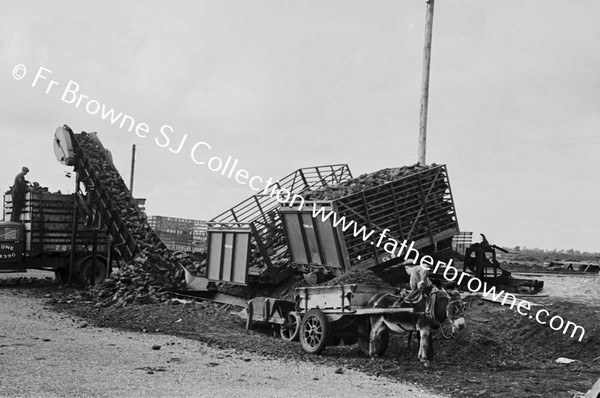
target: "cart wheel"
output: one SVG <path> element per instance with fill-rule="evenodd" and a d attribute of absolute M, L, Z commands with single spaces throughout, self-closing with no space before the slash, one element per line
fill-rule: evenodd
<path fill-rule="evenodd" d="M 92 261 L 91 257 L 87 257 L 89 258 L 84 259 L 81 265 L 78 273 L 74 275 L 76 281 L 80 284 L 84 286 L 90 285 L 93 277 L 94 284 L 98 284 L 105 280 L 107 276 L 106 264 L 103 259 L 98 257 L 95 264 L 92 276 Z M 68 280 L 68 269 L 67 271 L 67 282 Z"/>
<path fill-rule="evenodd" d="M 301 320 L 299 315 L 295 314 L 288 314 L 286 318 L 285 323 L 281 325 L 280 330 L 280 336 L 283 340 L 292 342 L 298 340 L 300 326 Z"/>
<path fill-rule="evenodd" d="M 371 327 L 370 322 L 367 318 L 365 330 L 365 333 L 361 333 L 359 330 L 358 341 L 358 345 L 360 349 L 366 356 L 370 356 L 370 337 Z M 381 337 L 380 341 L 376 344 L 375 351 L 376 356 L 382 356 L 388 348 L 389 342 L 389 330 L 386 328 Z"/>
<path fill-rule="evenodd" d="M 328 340 L 330 336 L 329 324 L 325 315 L 318 309 L 312 309 L 303 317 L 300 333 L 300 342 L 305 352 L 312 354 L 318 354 L 322 352 L 327 345 Z"/>

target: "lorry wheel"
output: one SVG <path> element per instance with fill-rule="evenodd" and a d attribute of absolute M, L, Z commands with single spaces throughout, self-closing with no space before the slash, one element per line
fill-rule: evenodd
<path fill-rule="evenodd" d="M 92 261 L 91 257 L 87 257 L 82 263 L 80 267 L 80 271 L 75 275 L 77 282 L 81 284 L 86 286 L 91 284 L 92 278 Z M 93 283 L 96 284 L 100 283 L 107 278 L 107 273 L 106 264 L 101 258 L 97 258 L 96 263 L 94 267 Z"/>
<path fill-rule="evenodd" d="M 311 309 L 303 318 L 300 333 L 300 342 L 305 352 L 312 354 L 320 354 L 326 347 L 330 338 L 330 325 L 324 313 L 318 309 Z"/>

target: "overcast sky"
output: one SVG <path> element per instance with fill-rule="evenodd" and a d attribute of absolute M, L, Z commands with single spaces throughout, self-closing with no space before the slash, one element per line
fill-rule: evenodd
<path fill-rule="evenodd" d="M 54 157 L 52 140 L 55 128 L 66 123 L 76 131 L 97 131 L 105 147 L 111 150 L 118 169 L 129 182 L 131 147 L 137 145 L 135 196 L 146 198 L 149 215 L 210 219 L 255 192 L 249 188 L 193 162 L 190 151 L 198 141 L 211 145 L 197 147 L 196 160 L 231 156 L 252 175 L 279 178 L 301 167 L 347 162 L 354 175 L 416 163 L 425 14 L 425 0 L 214 1 L 174 2 L 84 2 L 30 2 L 27 8 L 0 0 L 0 187 L 6 191 L 23 164 L 32 169 L 27 178 L 53 190 L 72 191 L 74 183 Z M 461 231 L 485 232 L 490 241 L 500 245 L 600 251 L 600 212 L 597 205 L 600 192 L 600 2 L 579 0 L 502 1 L 438 0 L 435 7 L 427 163 L 447 164 Z M 145 138 L 85 110 L 85 98 L 78 107 L 61 99 L 70 80 L 79 84 L 79 93 L 150 126 Z M 21 63 L 27 70 L 21 81 L 13 78 L 13 68 Z M 159 129 L 171 125 L 169 147 Z M 48 69 L 35 85 L 31 86 L 40 67 Z M 180 152 L 176 151 L 187 133 Z"/>

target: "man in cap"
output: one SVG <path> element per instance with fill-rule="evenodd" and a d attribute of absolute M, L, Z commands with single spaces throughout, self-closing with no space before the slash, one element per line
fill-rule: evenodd
<path fill-rule="evenodd" d="M 428 277 L 429 275 L 429 270 L 420 265 L 414 267 L 410 272 L 410 286 L 411 290 L 424 289 L 433 286 L 431 282 Z"/>
<path fill-rule="evenodd" d="M 22 167 L 22 172 L 17 175 L 11 190 L 12 202 L 11 221 L 20 221 L 20 215 L 21 211 L 25 204 L 25 193 L 29 190 L 25 176 L 30 170 L 26 167 Z"/>

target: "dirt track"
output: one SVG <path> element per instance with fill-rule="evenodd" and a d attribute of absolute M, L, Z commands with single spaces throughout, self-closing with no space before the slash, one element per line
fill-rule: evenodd
<path fill-rule="evenodd" d="M 205 343 L 159 333 L 148 334 L 93 327 L 80 318 L 48 310 L 40 297 L 51 294 L 54 288 L 51 282 L 39 284 L 12 285 L 0 282 L 0 373 L 0 397 L 154 397 L 247 396 L 273 397 L 286 396 L 356 396 L 441 397 L 424 392 L 418 387 L 400 384 L 384 378 L 371 377 L 360 372 L 328 365 L 309 363 L 292 359 L 269 359 L 261 355 L 211 347 Z"/>

